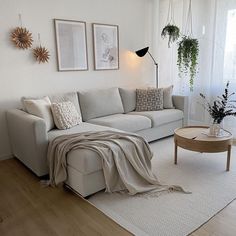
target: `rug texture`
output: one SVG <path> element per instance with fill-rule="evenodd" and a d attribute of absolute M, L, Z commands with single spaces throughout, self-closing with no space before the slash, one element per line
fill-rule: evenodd
<path fill-rule="evenodd" d="M 228 204 L 236 198 L 236 147 L 232 147 L 231 168 L 230 172 L 226 172 L 226 153 L 203 154 L 189 151 L 179 148 L 178 153 L 178 165 L 174 165 L 174 150 L 173 137 L 170 137 L 150 144 L 154 154 L 152 161 L 153 171 L 163 184 L 174 184 L 182 186 L 185 190 L 193 192 L 190 194 L 186 194 L 174 192 L 162 194 L 158 197 L 129 196 L 125 194 L 117 193 L 112 194 L 100 192 L 89 198 L 89 201 L 108 216 L 132 233 L 136 235 L 175 236 L 180 236 L 189 235 L 221 210 Z"/>

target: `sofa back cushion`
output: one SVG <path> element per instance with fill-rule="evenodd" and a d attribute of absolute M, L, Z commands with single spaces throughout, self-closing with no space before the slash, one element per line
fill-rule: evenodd
<path fill-rule="evenodd" d="M 53 95 L 51 95 L 49 96 L 51 103 L 57 103 L 66 102 L 70 102 L 74 104 L 72 105 L 74 105 L 76 109 L 79 114 L 80 115 L 81 115 L 81 111 L 78 98 L 77 92 L 68 92 L 66 93 L 61 93 Z"/>
<path fill-rule="evenodd" d="M 83 120 L 86 121 L 95 118 L 114 114 L 123 113 L 124 113 L 124 111 L 121 99 L 118 88 L 109 88 L 111 89 L 96 90 L 84 92 L 79 92 L 79 98 L 82 116 Z"/>
<path fill-rule="evenodd" d="M 173 85 L 171 85 L 171 86 L 163 88 L 163 105 L 164 109 L 173 109 L 174 107 L 172 99 L 173 87 Z"/>
<path fill-rule="evenodd" d="M 121 97 L 124 109 L 125 114 L 126 113 L 134 111 L 136 107 L 136 89 L 129 89 L 123 88 L 119 88 L 119 90 Z"/>
<path fill-rule="evenodd" d="M 22 100 L 26 111 L 30 114 L 37 116 L 43 119 L 44 119 L 46 126 L 47 131 L 48 131 L 54 128 L 54 123 L 52 114 L 51 109 L 51 104 L 50 100 L 47 96 L 40 99 L 26 99 Z"/>

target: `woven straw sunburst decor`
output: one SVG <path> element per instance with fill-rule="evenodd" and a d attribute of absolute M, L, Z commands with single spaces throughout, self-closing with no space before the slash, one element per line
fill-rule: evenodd
<path fill-rule="evenodd" d="M 17 27 L 12 31 L 11 36 L 11 40 L 15 45 L 18 48 L 22 49 L 26 49 L 31 48 L 33 42 L 32 33 L 31 33 L 25 28 L 21 27 Z"/>
<path fill-rule="evenodd" d="M 41 45 L 33 49 L 33 54 L 37 62 L 38 61 L 40 63 L 45 63 L 49 61 L 50 55 L 48 50 L 44 47 L 42 47 Z"/>

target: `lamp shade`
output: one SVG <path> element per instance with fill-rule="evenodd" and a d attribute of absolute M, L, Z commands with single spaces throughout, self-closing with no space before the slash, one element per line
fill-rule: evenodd
<path fill-rule="evenodd" d="M 144 48 L 139 50 L 138 49 L 135 53 L 140 57 L 146 56 L 144 55 L 148 52 L 149 48 L 150 47 L 146 47 Z"/>

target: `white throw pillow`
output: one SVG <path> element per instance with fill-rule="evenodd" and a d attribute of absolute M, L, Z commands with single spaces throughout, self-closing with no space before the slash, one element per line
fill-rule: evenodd
<path fill-rule="evenodd" d="M 165 88 L 163 88 L 163 105 L 164 109 L 172 109 L 174 108 L 172 98 L 173 89 L 173 85 L 170 86 Z"/>
<path fill-rule="evenodd" d="M 23 100 L 24 106 L 27 112 L 31 114 L 39 117 L 45 120 L 46 126 L 47 131 L 48 131 L 54 128 L 54 124 L 51 109 L 51 103 L 49 97 L 48 98 L 47 96 L 40 99 L 25 99 Z"/>
<path fill-rule="evenodd" d="M 82 119 L 75 107 L 73 103 L 69 101 L 65 102 L 57 103 L 52 103 L 51 108 L 52 111 L 55 124 L 58 129 L 68 129 L 72 127 L 82 123 Z"/>

